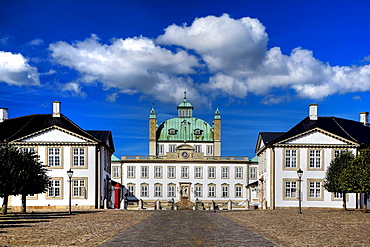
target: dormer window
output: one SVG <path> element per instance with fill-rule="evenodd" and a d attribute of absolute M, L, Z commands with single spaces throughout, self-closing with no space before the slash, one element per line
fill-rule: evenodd
<path fill-rule="evenodd" d="M 195 129 L 194 131 L 194 135 L 202 135 L 203 130 L 199 129 Z"/>
<path fill-rule="evenodd" d="M 178 130 L 171 128 L 173 129 L 169 129 L 168 132 L 169 135 L 176 135 L 178 131 Z"/>

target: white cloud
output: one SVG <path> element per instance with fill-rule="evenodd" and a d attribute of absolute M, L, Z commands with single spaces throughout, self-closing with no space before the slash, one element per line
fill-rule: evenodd
<path fill-rule="evenodd" d="M 26 85 L 40 85 L 39 76 L 38 71 L 37 73 L 37 68 L 33 67 L 28 64 L 28 60 L 20 54 L 13 54 L 9 52 L 0 51 L 0 82 L 4 82 L 10 85 L 15 85 L 19 86 Z"/>
<path fill-rule="evenodd" d="M 35 46 L 37 46 L 42 44 L 45 42 L 41 39 L 35 39 L 31 41 L 30 44 L 30 45 Z"/>
<path fill-rule="evenodd" d="M 126 93 L 131 94 L 139 92 L 164 101 L 172 101 L 180 99 L 177 91 L 191 90 L 194 85 L 192 81 L 186 75 L 195 73 L 193 67 L 198 67 L 200 66 L 196 58 L 182 50 L 176 52 L 172 52 L 159 46 L 155 45 L 153 41 L 147 38 L 141 37 L 113 40 L 111 45 L 103 44 L 99 43 L 97 36 L 92 35 L 92 37 L 71 45 L 64 42 L 58 42 L 50 45 L 51 54 L 54 59 L 59 63 L 79 71 L 82 75 L 80 81 L 84 83 L 102 83 L 105 89 L 114 88 L 119 89 L 121 93 Z M 194 98 L 200 95 L 194 90 L 195 93 Z"/>
<path fill-rule="evenodd" d="M 82 76 L 74 83 L 101 83 L 105 89 L 119 89 L 115 92 L 130 94 L 141 93 L 143 97 L 149 96 L 165 102 L 177 102 L 182 99 L 184 90 L 188 92 L 189 98 L 200 98 L 202 103 L 207 103 L 208 99 L 204 95 L 229 97 L 242 99 L 251 94 L 264 96 L 263 103 L 268 104 L 278 103 L 293 97 L 292 91 L 299 97 L 315 99 L 321 99 L 334 94 L 341 94 L 352 92 L 370 91 L 370 65 L 358 66 L 331 66 L 322 62 L 315 58 L 312 51 L 298 47 L 292 50 L 290 54 L 283 54 L 279 47 L 267 48 L 268 36 L 263 25 L 259 20 L 247 17 L 239 19 L 234 19 L 225 14 L 219 17 L 211 16 L 195 19 L 192 24 L 179 26 L 174 24 L 167 27 L 164 33 L 154 40 L 144 37 L 140 37 L 112 40 L 111 44 L 101 44 L 95 35 L 88 39 L 71 44 L 59 42 L 50 45 L 51 54 L 55 61 L 78 71 Z M 202 78 L 207 77 L 206 81 L 194 82 L 191 78 L 191 74 L 202 73 Z M 115 100 L 119 94 L 111 94 L 106 100 Z M 271 92 L 278 90 L 278 98 L 274 97 Z M 178 50 L 173 51 L 174 47 Z"/>
<path fill-rule="evenodd" d="M 62 84 L 60 85 L 61 89 L 62 92 L 65 93 L 69 94 L 75 97 L 80 97 L 85 98 L 87 96 L 82 90 L 82 86 L 79 84 L 75 82 L 68 82 L 70 83 Z"/>

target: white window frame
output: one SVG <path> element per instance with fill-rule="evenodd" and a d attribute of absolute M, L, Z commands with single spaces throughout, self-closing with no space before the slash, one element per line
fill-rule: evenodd
<path fill-rule="evenodd" d="M 168 187 L 168 197 L 176 197 L 176 188 L 175 184 L 169 184 Z"/>
<path fill-rule="evenodd" d="M 215 184 L 211 184 L 209 185 L 208 186 L 208 197 L 212 198 L 216 197 L 216 186 Z"/>
<path fill-rule="evenodd" d="M 176 167 L 174 166 L 168 166 L 167 171 L 168 169 L 168 178 L 175 178 L 176 176 Z"/>
<path fill-rule="evenodd" d="M 307 200 L 323 200 L 323 180 L 312 179 L 308 179 L 307 182 L 307 187 L 308 191 L 307 196 L 308 197 Z"/>
<path fill-rule="evenodd" d="M 323 168 L 322 161 L 323 163 L 323 150 L 321 149 L 309 149 L 308 152 L 308 169 L 315 170 L 322 170 Z"/>
<path fill-rule="evenodd" d="M 257 167 L 250 167 L 250 179 L 256 180 L 257 178 Z"/>
<path fill-rule="evenodd" d="M 196 184 L 194 189 L 194 193 L 195 197 L 203 197 L 202 193 L 202 189 L 203 185 L 200 184 Z"/>
<path fill-rule="evenodd" d="M 296 149 L 285 149 L 284 152 L 284 168 L 287 169 L 296 169 L 298 166 L 298 150 Z"/>
<path fill-rule="evenodd" d="M 242 179 L 243 177 L 243 167 L 235 167 L 235 179 Z"/>
<path fill-rule="evenodd" d="M 140 191 L 141 189 L 140 193 L 141 191 L 141 197 L 149 197 L 149 185 L 145 183 L 144 183 L 140 185 Z"/>
<path fill-rule="evenodd" d="M 221 185 L 221 197 L 224 198 L 228 198 L 229 196 L 229 185 L 225 184 Z"/>
<path fill-rule="evenodd" d="M 135 184 L 131 183 L 130 183 L 128 184 L 127 185 L 127 196 L 134 196 L 135 192 Z"/>
<path fill-rule="evenodd" d="M 206 146 L 207 154 L 208 155 L 213 155 L 213 145 L 208 145 Z"/>
<path fill-rule="evenodd" d="M 283 194 L 283 198 L 287 200 L 297 200 L 299 194 L 298 181 L 293 179 L 283 179 L 283 187 L 284 189 Z"/>
<path fill-rule="evenodd" d="M 170 144 L 169 147 L 169 153 L 176 153 L 176 145 Z"/>
<path fill-rule="evenodd" d="M 223 166 L 222 168 L 221 166 L 221 178 L 226 179 L 230 178 L 229 177 L 229 167 L 227 167 Z"/>
<path fill-rule="evenodd" d="M 162 144 L 158 144 L 157 147 L 157 154 L 159 155 L 163 155 L 164 153 L 164 145 Z"/>
<path fill-rule="evenodd" d="M 149 176 L 149 167 L 147 166 L 141 166 L 141 178 L 148 178 Z"/>
<path fill-rule="evenodd" d="M 155 175 L 154 173 L 155 177 L 156 178 L 162 178 L 162 167 L 160 166 L 155 166 L 154 169 Z"/>
<path fill-rule="evenodd" d="M 181 178 L 189 178 L 189 167 L 187 166 L 181 166 Z"/>
<path fill-rule="evenodd" d="M 86 161 L 86 148 L 74 147 L 72 147 L 72 167 L 78 168 L 79 167 L 86 167 L 87 162 Z"/>
<path fill-rule="evenodd" d="M 163 188 L 162 184 L 155 184 L 154 187 L 154 197 L 162 197 L 162 188 L 163 190 L 162 186 Z"/>
<path fill-rule="evenodd" d="M 48 167 L 58 168 L 62 168 L 62 148 L 60 147 L 49 147 L 47 148 L 48 160 Z"/>
<path fill-rule="evenodd" d="M 49 185 L 46 197 L 46 199 L 62 199 L 63 183 L 63 179 L 61 178 L 53 178 L 49 180 Z"/>
<path fill-rule="evenodd" d="M 119 178 L 120 176 L 120 166 L 113 166 L 112 169 L 112 177 L 115 178 Z"/>
<path fill-rule="evenodd" d="M 238 198 L 242 198 L 243 196 L 243 189 L 242 185 L 238 184 L 236 185 L 235 186 L 235 197 Z"/>
<path fill-rule="evenodd" d="M 201 167 L 195 167 L 194 170 L 195 168 L 195 172 L 194 174 L 195 178 L 200 179 L 204 176 L 202 176 L 203 174 L 203 168 Z"/>
<path fill-rule="evenodd" d="M 82 198 L 86 199 L 87 197 L 87 179 L 85 178 L 72 178 L 72 198 Z"/>
<path fill-rule="evenodd" d="M 194 153 L 201 153 L 202 151 L 202 146 L 200 145 L 195 145 L 195 148 Z"/>
<path fill-rule="evenodd" d="M 133 166 L 127 166 L 127 178 L 135 178 L 135 167 Z"/>
<path fill-rule="evenodd" d="M 215 179 L 216 177 L 216 167 L 212 166 L 209 166 L 208 169 L 208 178 L 211 179 Z"/>

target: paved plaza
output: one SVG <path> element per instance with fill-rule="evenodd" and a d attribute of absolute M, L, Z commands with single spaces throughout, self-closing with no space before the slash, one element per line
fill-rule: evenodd
<path fill-rule="evenodd" d="M 186 210 L 176 211 L 156 211 L 153 215 L 136 225 L 125 230 L 114 238 L 99 246 L 102 247 L 135 246 L 276 246 L 271 242 L 257 234 L 238 224 L 214 211 L 194 211 Z"/>

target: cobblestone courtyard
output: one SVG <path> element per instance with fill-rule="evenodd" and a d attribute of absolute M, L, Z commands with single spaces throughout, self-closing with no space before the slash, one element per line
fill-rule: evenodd
<path fill-rule="evenodd" d="M 370 214 L 359 211 L 349 211 L 322 209 L 304 209 L 300 216 L 295 209 L 284 209 L 286 210 L 262 211 L 219 211 L 215 213 L 208 211 L 189 211 L 185 212 L 177 211 L 168 212 L 162 211 L 138 211 L 104 210 L 78 211 L 71 215 L 61 212 L 39 212 L 24 214 L 12 214 L 5 216 L 0 216 L 0 246 L 98 246 L 104 244 L 108 246 L 113 241 L 115 236 L 129 232 L 141 239 L 147 238 L 151 242 L 131 244 L 129 246 L 144 246 L 153 245 L 161 242 L 148 233 L 154 228 L 162 231 L 161 239 L 168 240 L 174 237 L 168 229 L 176 227 L 170 222 L 178 214 L 183 214 L 187 217 L 180 218 L 183 224 L 178 226 L 184 240 L 188 239 L 192 236 L 199 236 L 190 242 L 176 242 L 177 246 L 205 246 L 204 238 L 215 240 L 209 246 L 233 246 L 231 239 L 237 239 L 245 234 L 245 242 L 239 242 L 237 246 L 248 246 L 248 238 L 260 235 L 267 241 L 249 246 L 271 246 L 270 241 L 279 246 L 370 246 Z M 192 234 L 188 223 L 203 222 L 201 234 Z M 216 231 L 212 231 L 213 224 L 223 222 Z M 150 223 L 146 229 L 140 228 L 145 222 Z M 207 232 L 206 228 L 207 224 L 211 230 Z M 223 228 L 230 228 L 225 231 L 219 231 Z M 131 241 L 135 241 L 135 236 L 132 236 Z M 233 231 L 236 235 L 231 235 Z"/>

